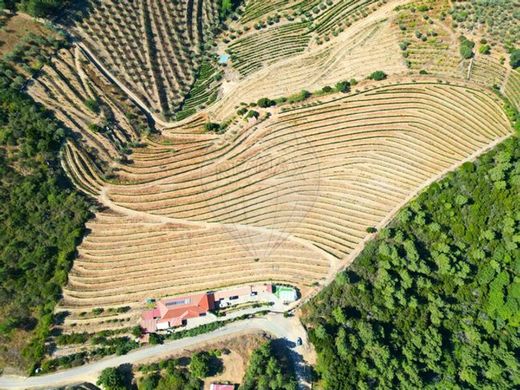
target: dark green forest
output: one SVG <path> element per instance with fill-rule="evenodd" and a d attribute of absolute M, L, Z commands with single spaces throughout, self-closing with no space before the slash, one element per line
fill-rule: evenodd
<path fill-rule="evenodd" d="M 59 150 L 68 133 L 50 113 L 38 105 L 20 89 L 20 76 L 5 63 L 0 63 L 0 315 L 0 355 L 2 362 L 29 367 L 39 362 L 44 352 L 44 341 L 48 334 L 52 320 L 52 311 L 61 293 L 61 286 L 66 282 L 76 246 L 83 234 L 85 222 L 89 216 L 87 201 L 72 188 L 59 164 Z M 21 355 L 14 340 L 21 337 L 25 346 Z M 29 331 L 32 338 L 28 344 L 26 333 L 20 336 L 19 331 Z"/>
<path fill-rule="evenodd" d="M 317 374 L 325 389 L 412 388 L 458 389 L 463 388 L 507 389 L 520 387 L 519 357 L 520 291 L 520 140 L 515 137 L 505 142 L 473 163 L 467 163 L 441 181 L 432 185 L 400 212 L 394 221 L 380 232 L 348 269 L 339 275 L 335 281 L 307 305 L 304 321 L 310 330 L 310 337 L 318 353 Z"/>
<path fill-rule="evenodd" d="M 277 354 L 271 342 L 266 342 L 252 353 L 246 373 L 242 384 L 238 390 L 297 390 L 297 383 L 292 368 L 287 356 L 280 356 L 280 350 Z"/>
<path fill-rule="evenodd" d="M 59 12 L 70 1 L 64 0 L 0 0 L 0 9 L 8 9 L 12 11 L 16 11 L 17 10 L 25 12 L 33 16 L 38 17 L 46 17 L 51 16 Z"/>

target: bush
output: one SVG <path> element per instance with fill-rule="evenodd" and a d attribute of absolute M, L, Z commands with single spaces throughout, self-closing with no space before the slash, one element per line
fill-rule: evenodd
<path fill-rule="evenodd" d="M 333 91 L 333 88 L 329 86 L 325 86 L 322 88 L 322 92 L 327 93 L 329 93 Z"/>
<path fill-rule="evenodd" d="M 137 338 L 141 336 L 142 334 L 142 329 L 140 325 L 137 325 L 132 328 L 131 333 L 133 336 Z"/>
<path fill-rule="evenodd" d="M 303 101 L 313 95 L 308 91 L 306 90 L 302 90 L 301 92 L 290 96 L 287 100 L 288 103 L 295 103 Z"/>
<path fill-rule="evenodd" d="M 254 110 L 250 110 L 247 114 L 246 118 L 249 119 L 249 118 L 253 118 L 253 117 L 257 119 L 258 119 L 260 114 L 258 114 L 260 113 Z"/>
<path fill-rule="evenodd" d="M 162 344 L 164 340 L 164 338 L 160 335 L 156 333 L 151 333 L 149 336 L 149 341 L 150 345 L 153 345 Z"/>
<path fill-rule="evenodd" d="M 100 108 L 99 103 L 96 99 L 88 99 L 84 101 L 85 106 L 93 112 L 97 114 L 98 113 L 100 112 Z"/>
<path fill-rule="evenodd" d="M 468 59 L 473 57 L 473 49 L 475 45 L 475 43 L 469 40 L 466 37 L 462 36 L 459 38 L 460 46 L 459 51 L 462 58 L 464 59 Z"/>
<path fill-rule="evenodd" d="M 210 364 L 211 360 L 211 356 L 207 351 L 203 351 L 194 354 L 191 359 L 189 368 L 192 375 L 198 378 L 203 378 L 208 376 L 211 370 Z"/>
<path fill-rule="evenodd" d="M 479 47 L 479 52 L 480 54 L 489 55 L 491 50 L 491 48 L 489 44 L 484 44 Z"/>
<path fill-rule="evenodd" d="M 111 367 L 112 368 L 107 368 L 102 371 L 96 383 L 101 386 L 106 390 L 125 390 L 126 388 L 124 381 L 124 377 L 119 369 Z"/>
<path fill-rule="evenodd" d="M 350 82 L 346 81 L 340 81 L 342 82 L 338 82 L 335 86 L 336 91 L 344 93 L 350 92 L 351 86 Z"/>
<path fill-rule="evenodd" d="M 510 55 L 510 64 L 513 69 L 520 67 L 520 49 L 516 49 L 512 51 Z"/>
<path fill-rule="evenodd" d="M 208 132 L 217 132 L 219 131 L 221 126 L 219 123 L 212 122 L 208 122 L 204 124 L 204 130 Z"/>
<path fill-rule="evenodd" d="M 56 337 L 56 341 L 57 345 L 61 345 L 80 344 L 84 343 L 88 340 L 89 336 L 89 334 L 85 332 L 81 333 L 77 333 L 58 335 L 60 336 Z"/>
<path fill-rule="evenodd" d="M 265 97 L 263 98 L 262 98 L 257 101 L 257 105 L 262 108 L 267 108 L 275 105 L 276 103 L 275 101 Z"/>
<path fill-rule="evenodd" d="M 385 72 L 381 71 L 376 71 L 374 72 L 368 76 L 368 79 L 379 81 L 383 80 L 387 78 L 387 74 Z"/>

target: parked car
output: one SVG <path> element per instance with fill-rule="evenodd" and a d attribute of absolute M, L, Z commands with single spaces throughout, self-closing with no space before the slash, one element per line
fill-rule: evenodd
<path fill-rule="evenodd" d="M 301 336 L 300 338 L 299 336 L 296 340 L 296 344 L 297 346 L 301 346 L 303 343 Z"/>

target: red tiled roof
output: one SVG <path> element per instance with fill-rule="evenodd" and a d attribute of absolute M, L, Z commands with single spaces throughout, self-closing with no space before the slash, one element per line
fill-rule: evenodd
<path fill-rule="evenodd" d="M 148 320 L 160 317 L 160 313 L 159 309 L 155 308 L 156 309 L 144 311 L 141 316 L 142 319 L 144 320 Z"/>
<path fill-rule="evenodd" d="M 157 322 L 164 322 L 168 321 L 172 325 L 177 323 L 181 324 L 183 319 L 186 319 L 198 317 L 203 314 L 214 308 L 214 299 L 212 294 L 197 294 L 199 295 L 186 296 L 163 300 L 158 302 L 157 308 L 160 318 Z"/>
<path fill-rule="evenodd" d="M 151 319 L 142 319 L 140 323 L 140 325 L 145 331 L 149 333 L 157 331 L 156 322 L 153 318 Z"/>
<path fill-rule="evenodd" d="M 212 383 L 210 386 L 210 390 L 234 390 L 235 388 L 235 386 L 234 385 L 220 384 L 216 384 Z"/>

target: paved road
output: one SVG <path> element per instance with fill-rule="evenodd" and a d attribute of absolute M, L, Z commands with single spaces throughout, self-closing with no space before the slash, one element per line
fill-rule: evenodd
<path fill-rule="evenodd" d="M 301 388 L 306 389 L 310 388 L 307 376 L 308 371 L 304 356 L 310 347 L 308 343 L 305 330 L 296 317 L 285 318 L 280 314 L 270 314 L 263 318 L 257 318 L 235 322 L 209 333 L 167 342 L 161 345 L 151 346 L 132 351 L 126 355 L 109 357 L 99 361 L 55 373 L 32 377 L 8 376 L 0 376 L 0 389 L 19 389 L 42 388 L 93 381 L 104 368 L 118 366 L 122 364 L 134 364 L 152 358 L 159 358 L 180 351 L 185 348 L 192 347 L 221 338 L 230 337 L 237 334 L 252 332 L 260 330 L 271 334 L 282 341 L 290 348 L 298 379 Z M 294 343 L 297 337 L 301 337 L 305 345 L 297 348 Z"/>

